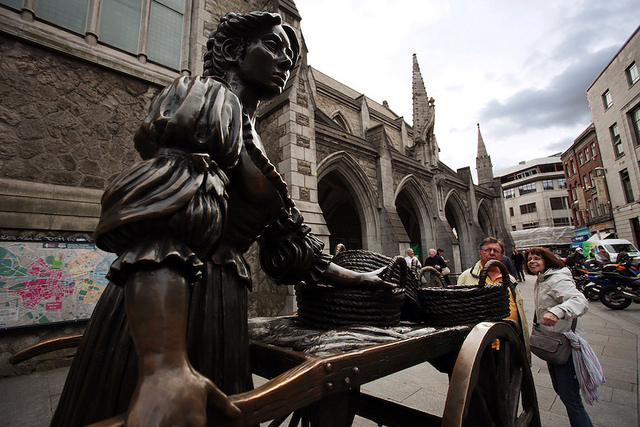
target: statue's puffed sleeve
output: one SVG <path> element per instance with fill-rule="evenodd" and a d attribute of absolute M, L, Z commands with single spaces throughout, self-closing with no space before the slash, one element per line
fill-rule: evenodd
<path fill-rule="evenodd" d="M 297 209 L 292 208 L 289 216 L 280 219 L 269 226 L 259 239 L 260 249 L 260 260 L 263 270 L 270 276 L 282 284 L 294 285 L 302 281 L 309 283 L 318 282 L 328 267 L 331 261 L 331 256 L 322 252 L 324 243 L 311 233 L 310 227 L 303 223 L 303 217 Z"/>
<path fill-rule="evenodd" d="M 162 91 L 154 100 L 147 116 L 134 138 L 135 146 L 143 158 L 152 158 L 160 147 L 180 148 L 192 153 L 207 153 L 220 168 L 227 170 L 235 166 L 238 161 L 242 145 L 242 111 L 240 102 L 235 94 L 223 82 L 207 77 L 180 77 Z"/>

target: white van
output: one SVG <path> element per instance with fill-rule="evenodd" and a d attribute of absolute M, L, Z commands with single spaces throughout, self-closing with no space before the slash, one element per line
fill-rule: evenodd
<path fill-rule="evenodd" d="M 606 239 L 597 241 L 597 246 L 602 246 L 609 255 L 612 262 L 616 261 L 618 253 L 621 251 L 625 251 L 628 253 L 630 260 L 634 263 L 640 262 L 640 252 L 630 241 L 623 239 Z"/>

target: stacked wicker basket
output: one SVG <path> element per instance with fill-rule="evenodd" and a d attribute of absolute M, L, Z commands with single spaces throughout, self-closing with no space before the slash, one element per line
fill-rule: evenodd
<path fill-rule="evenodd" d="M 490 261 L 481 272 L 479 285 L 465 285 L 445 287 L 435 287 L 421 286 L 417 272 L 408 269 L 403 257 L 399 256 L 394 258 L 364 250 L 340 251 L 334 258 L 333 263 L 357 272 L 370 272 L 385 267 L 380 275 L 382 279 L 397 286 L 393 289 L 375 289 L 352 286 L 351 287 L 335 286 L 329 283 L 303 284 L 296 286 L 299 321 L 306 326 L 322 329 L 330 329 L 357 324 L 382 327 L 395 326 L 403 319 L 432 326 L 449 326 L 500 320 L 509 315 L 509 290 L 506 284 L 484 284 L 490 267 L 499 267 L 503 272 L 503 277 L 510 277 L 502 262 Z"/>
<path fill-rule="evenodd" d="M 403 279 L 406 275 L 406 263 L 402 257 L 391 258 L 384 255 L 362 250 L 355 251 L 341 251 L 334 257 L 333 262 L 338 265 L 357 272 L 370 272 L 386 267 L 381 276 L 385 281 L 398 285 L 393 289 L 372 289 L 353 286 L 349 287 L 337 286 L 326 283 L 320 283 L 313 285 L 304 284 L 296 286 L 296 295 L 298 306 L 298 318 L 305 325 L 321 329 L 333 329 L 338 327 L 356 324 L 377 326 L 384 327 L 397 325 L 400 321 L 402 309 L 405 299 L 405 290 Z"/>

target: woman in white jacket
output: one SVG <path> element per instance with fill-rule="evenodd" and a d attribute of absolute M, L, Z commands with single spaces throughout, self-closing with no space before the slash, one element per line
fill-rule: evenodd
<path fill-rule="evenodd" d="M 584 338 L 584 330 L 579 317 L 586 313 L 588 308 L 588 301 L 581 292 L 577 290 L 570 271 L 561 259 L 557 258 L 551 251 L 545 248 L 533 248 L 525 253 L 525 273 L 537 276 L 534 288 L 535 309 L 537 321 L 546 329 L 557 332 L 566 332 L 570 330 L 573 320 L 577 318 L 575 333 Z M 554 389 L 564 403 L 572 427 L 592 426 L 592 423 L 583 405 L 580 393 L 580 387 L 577 379 L 572 356 L 568 361 L 562 365 L 547 363 L 550 375 Z"/>

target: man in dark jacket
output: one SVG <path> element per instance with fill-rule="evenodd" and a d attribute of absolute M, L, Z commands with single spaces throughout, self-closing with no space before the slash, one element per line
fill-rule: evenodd
<path fill-rule="evenodd" d="M 514 249 L 511 259 L 515 268 L 516 275 L 515 276 L 519 283 L 525 280 L 523 269 L 524 261 L 524 256 L 521 252 L 516 249 Z"/>
<path fill-rule="evenodd" d="M 568 256 L 566 260 L 566 265 L 570 267 L 580 265 L 585 261 L 586 257 L 585 257 L 583 249 L 579 246 L 575 251 Z"/>

